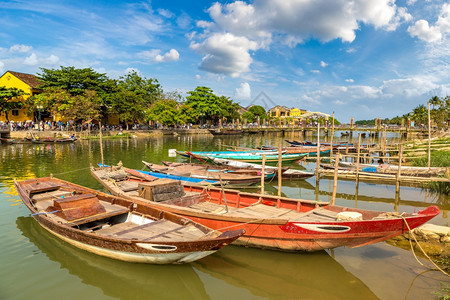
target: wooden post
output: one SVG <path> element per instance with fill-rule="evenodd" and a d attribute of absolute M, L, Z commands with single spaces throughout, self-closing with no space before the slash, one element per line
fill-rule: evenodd
<path fill-rule="evenodd" d="M 332 131 L 331 135 L 330 148 L 330 158 L 334 157 L 333 156 L 333 146 L 334 130 L 334 120 L 335 122 L 334 113 L 333 111 L 332 122 Z"/>
<path fill-rule="evenodd" d="M 102 165 L 104 165 L 104 157 L 103 153 L 102 136 L 102 126 L 100 121 L 99 124 L 99 130 L 100 144 L 101 160 Z"/>
<path fill-rule="evenodd" d="M 224 188 L 221 175 L 219 171 L 219 177 L 221 189 L 222 194 L 225 206 L 225 211 L 227 212 L 229 211 L 228 208 L 226 196 L 224 190 Z"/>
<path fill-rule="evenodd" d="M 361 137 L 361 133 L 359 133 L 358 145 L 357 152 L 357 159 L 356 176 L 356 189 L 358 189 L 359 183 L 359 175 L 360 159 L 360 155 Z"/>
<path fill-rule="evenodd" d="M 317 132 L 317 151 L 316 155 L 317 159 L 316 166 L 316 185 L 317 185 L 320 179 L 319 173 L 320 171 L 320 124 L 318 121 Z"/>
<path fill-rule="evenodd" d="M 428 164 L 427 164 L 429 169 L 431 166 L 431 126 L 430 109 L 430 103 L 428 103 Z"/>
<path fill-rule="evenodd" d="M 401 170 L 403 155 L 403 145 L 401 144 L 400 143 L 399 148 L 400 146 L 399 153 L 398 170 L 396 176 L 396 193 L 399 193 L 400 189 L 400 182 Z"/>
<path fill-rule="evenodd" d="M 337 188 L 338 172 L 338 167 L 340 156 L 340 154 L 338 153 L 336 153 L 335 161 L 334 176 L 333 184 L 332 201 L 331 205 L 335 205 L 336 192 Z"/>
<path fill-rule="evenodd" d="M 261 176 L 261 190 L 260 194 L 263 195 L 264 195 L 265 187 L 264 189 L 265 181 L 264 183 L 265 173 L 266 156 L 267 155 L 263 154 Z"/>
<path fill-rule="evenodd" d="M 278 196 L 281 197 L 281 193 L 282 179 L 282 174 L 281 176 L 282 170 L 282 146 L 280 141 L 279 145 L 278 158 Z"/>

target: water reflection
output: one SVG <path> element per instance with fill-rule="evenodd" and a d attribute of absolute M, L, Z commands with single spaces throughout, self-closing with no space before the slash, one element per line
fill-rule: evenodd
<path fill-rule="evenodd" d="M 314 253 L 288 253 L 236 247 L 228 247 L 213 255 L 192 264 L 201 271 L 209 274 L 239 288 L 247 289 L 255 296 L 272 299 L 378 299 L 376 295 L 361 281 L 352 274 L 348 272 L 325 251 Z"/>
<path fill-rule="evenodd" d="M 76 248 L 62 241 L 46 231 L 31 217 L 18 217 L 16 223 L 17 227 L 23 235 L 39 248 L 49 259 L 60 264 L 61 268 L 68 270 L 70 274 L 77 276 L 86 284 L 101 288 L 104 294 L 113 297 L 123 299 L 132 299 L 152 297 L 156 299 L 209 299 L 203 283 L 191 265 L 156 265 L 127 263 L 98 256 Z"/>

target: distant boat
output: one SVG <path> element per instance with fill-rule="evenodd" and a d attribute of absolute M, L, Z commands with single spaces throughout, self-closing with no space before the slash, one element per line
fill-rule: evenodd
<path fill-rule="evenodd" d="M 4 144 L 32 144 L 31 139 L 24 138 L 24 139 L 6 138 L 0 138 L 0 142 Z"/>
<path fill-rule="evenodd" d="M 217 128 L 219 129 L 209 129 L 209 132 L 214 135 L 238 135 L 243 133 L 243 130 L 237 129 Z"/>
<path fill-rule="evenodd" d="M 240 228 L 245 229 L 245 234 L 234 242 L 238 245 L 288 251 L 318 251 L 342 246 L 357 247 L 371 244 L 386 240 L 408 231 L 407 223 L 411 229 L 421 225 L 440 213 L 439 209 L 435 206 L 431 206 L 417 213 L 403 213 L 372 211 L 361 209 L 330 205 L 325 202 L 289 198 L 241 192 L 236 190 L 225 189 L 214 187 L 206 187 L 190 184 L 183 184 L 185 194 L 161 199 L 154 199 L 151 194 L 146 191 L 143 184 L 137 180 L 126 176 L 125 172 L 119 168 L 91 168 L 91 174 L 107 189 L 114 195 L 128 199 L 140 206 L 146 205 L 169 211 L 188 218 L 219 231 L 228 228 Z M 116 182 L 117 177 L 122 179 Z"/>
<path fill-rule="evenodd" d="M 278 153 L 269 152 L 269 153 L 256 152 L 248 153 L 242 153 L 230 151 L 230 153 L 219 154 L 209 153 L 205 154 L 201 154 L 198 152 L 194 153 L 190 152 L 185 152 L 193 158 L 203 161 L 207 161 L 211 158 L 219 158 L 235 160 L 247 162 L 256 162 L 261 163 L 263 159 L 263 155 L 265 155 L 266 162 L 269 163 L 274 162 L 278 162 L 279 158 Z M 298 154 L 282 154 L 280 159 L 284 162 L 293 161 L 299 160 L 308 154 L 304 153 L 300 153 Z"/>
<path fill-rule="evenodd" d="M 163 264 L 176 263 L 188 263 L 202 258 L 215 252 L 233 241 L 244 233 L 243 229 L 233 231 L 217 232 L 192 221 L 157 208 L 136 203 L 54 178 L 37 178 L 32 180 L 15 181 L 16 188 L 23 202 L 27 206 L 35 220 L 45 229 L 59 238 L 79 248 L 102 256 L 130 262 Z"/>
<path fill-rule="evenodd" d="M 72 143 L 76 141 L 78 139 L 76 138 L 55 138 L 57 139 L 49 138 L 35 138 L 30 141 L 33 143 L 38 144 L 57 143 Z"/>
<path fill-rule="evenodd" d="M 255 174 L 256 173 L 251 174 L 242 172 L 236 172 L 232 170 L 220 168 L 216 168 L 212 166 L 196 164 L 170 163 L 166 163 L 166 165 L 159 165 L 142 161 L 146 167 L 147 167 L 152 171 L 167 174 L 185 176 L 196 178 L 227 182 L 228 184 L 237 185 L 257 183 L 261 181 L 261 175 Z M 275 176 L 275 172 L 265 173 L 264 179 L 270 179 Z"/>

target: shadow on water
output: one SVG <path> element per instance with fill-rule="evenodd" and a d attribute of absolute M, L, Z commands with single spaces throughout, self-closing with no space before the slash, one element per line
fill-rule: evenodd
<path fill-rule="evenodd" d="M 192 264 L 199 270 L 224 281 L 234 286 L 247 289 L 255 296 L 274 299 L 379 299 L 360 279 L 347 271 L 325 251 L 310 253 L 288 253 L 231 246 L 226 248 L 213 255 L 205 258 Z"/>
<path fill-rule="evenodd" d="M 31 217 L 18 217 L 16 223 L 17 227 L 22 233 L 31 242 L 51 260 L 60 264 L 61 268 L 68 270 L 70 274 L 77 276 L 86 284 L 98 287 L 103 291 L 105 295 L 122 299 L 131 299 L 142 298 L 146 295 L 161 299 L 208 299 L 203 283 L 191 265 L 160 265 L 138 264 L 123 262 L 98 256 L 74 247 L 62 241 L 46 231 Z"/>

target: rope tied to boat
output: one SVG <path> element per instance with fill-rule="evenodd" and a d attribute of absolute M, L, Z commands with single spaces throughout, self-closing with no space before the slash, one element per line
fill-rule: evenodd
<path fill-rule="evenodd" d="M 90 167 L 85 167 L 87 168 L 83 168 L 70 171 L 57 173 L 52 173 L 52 175 L 59 175 L 63 174 L 72 173 L 84 170 L 90 169 Z"/>
<path fill-rule="evenodd" d="M 412 236 L 419 248 L 427 259 L 437 268 L 435 269 L 430 269 L 433 270 L 438 270 L 448 277 L 450 277 L 450 275 L 447 273 L 434 262 L 426 253 L 423 249 L 420 244 L 417 240 L 406 219 L 403 215 L 405 213 L 403 213 L 398 215 L 402 218 L 406 225 L 408 229 L 409 234 Z M 429 268 L 426 266 L 421 262 L 420 262 L 415 253 L 412 243 L 411 239 L 407 239 L 409 240 L 412 252 L 417 262 L 424 267 L 425 267 Z"/>

